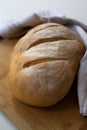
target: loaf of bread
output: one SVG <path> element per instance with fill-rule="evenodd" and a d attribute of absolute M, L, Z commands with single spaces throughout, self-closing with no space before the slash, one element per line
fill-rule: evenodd
<path fill-rule="evenodd" d="M 10 70 L 9 75 L 10 87 L 11 91 L 15 98 L 21 101 L 30 105 L 43 107 L 48 106 L 55 104 L 64 98 L 69 91 L 70 89 L 78 69 L 80 61 L 84 53 L 85 48 L 83 43 L 81 40 L 74 32 L 67 28 L 59 24 L 53 23 L 46 23 L 37 26 L 30 31 L 24 36 L 19 40 L 14 48 L 11 58 Z"/>

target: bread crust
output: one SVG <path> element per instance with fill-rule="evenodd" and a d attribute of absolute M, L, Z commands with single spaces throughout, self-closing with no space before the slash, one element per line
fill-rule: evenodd
<path fill-rule="evenodd" d="M 78 69 L 80 61 L 84 53 L 85 48 L 84 47 L 83 43 L 79 37 L 73 32 L 69 29 L 59 24 L 51 23 L 46 23 L 37 26 L 30 31 L 23 37 L 18 41 L 13 51 L 11 58 L 10 70 L 9 75 L 10 87 L 13 95 L 19 100 L 30 105 L 37 106 L 42 106 L 44 107 L 53 105 L 63 99 L 66 95 L 70 89 Z"/>

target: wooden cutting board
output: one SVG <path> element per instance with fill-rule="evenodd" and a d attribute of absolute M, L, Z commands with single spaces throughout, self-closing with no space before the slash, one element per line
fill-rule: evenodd
<path fill-rule="evenodd" d="M 10 59 L 11 53 L 15 44 L 16 43 L 18 39 L 14 39 L 12 40 L 1 40 L 0 43 L 0 108 L 3 112 L 7 113 L 6 114 L 14 123 L 19 129 L 20 130 L 87 130 L 87 119 L 86 117 L 82 117 L 79 113 L 79 110 L 77 97 L 76 86 L 77 88 L 76 81 L 75 80 L 70 91 L 68 95 L 62 101 L 51 107 L 43 108 L 33 107 L 22 103 L 13 98 L 13 97 L 10 91 L 7 76 L 9 71 Z"/>

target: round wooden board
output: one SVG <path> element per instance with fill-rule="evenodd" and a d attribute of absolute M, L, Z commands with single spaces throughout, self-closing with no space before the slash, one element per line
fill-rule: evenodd
<path fill-rule="evenodd" d="M 79 110 L 77 95 L 76 86 L 77 88 L 76 81 L 77 80 L 75 80 L 69 93 L 68 94 L 62 101 L 51 107 L 44 108 L 34 107 L 24 104 L 16 100 L 12 95 L 10 91 L 7 76 L 9 71 L 10 59 L 11 54 L 12 50 L 18 39 L 12 39 L 10 40 L 1 40 L 0 43 L 0 108 L 3 112 L 7 113 L 6 114 L 14 123 L 20 130 L 87 130 L 87 118 L 80 115 Z"/>

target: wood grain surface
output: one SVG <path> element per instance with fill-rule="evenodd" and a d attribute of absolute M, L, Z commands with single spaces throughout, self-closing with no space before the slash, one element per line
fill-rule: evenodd
<path fill-rule="evenodd" d="M 75 80 L 69 93 L 68 94 L 62 101 L 51 107 L 44 108 L 34 107 L 24 104 L 16 100 L 12 95 L 9 88 L 8 80 L 7 76 L 9 71 L 10 59 L 11 53 L 15 44 L 16 43 L 18 39 L 14 39 L 10 40 L 1 40 L 0 43 L 0 108 L 3 112 L 7 113 L 6 114 L 14 123 L 19 129 L 20 130 L 87 130 L 87 118 L 80 115 L 79 110 L 78 104 L 76 86 L 77 88 L 76 81 L 77 80 Z"/>

